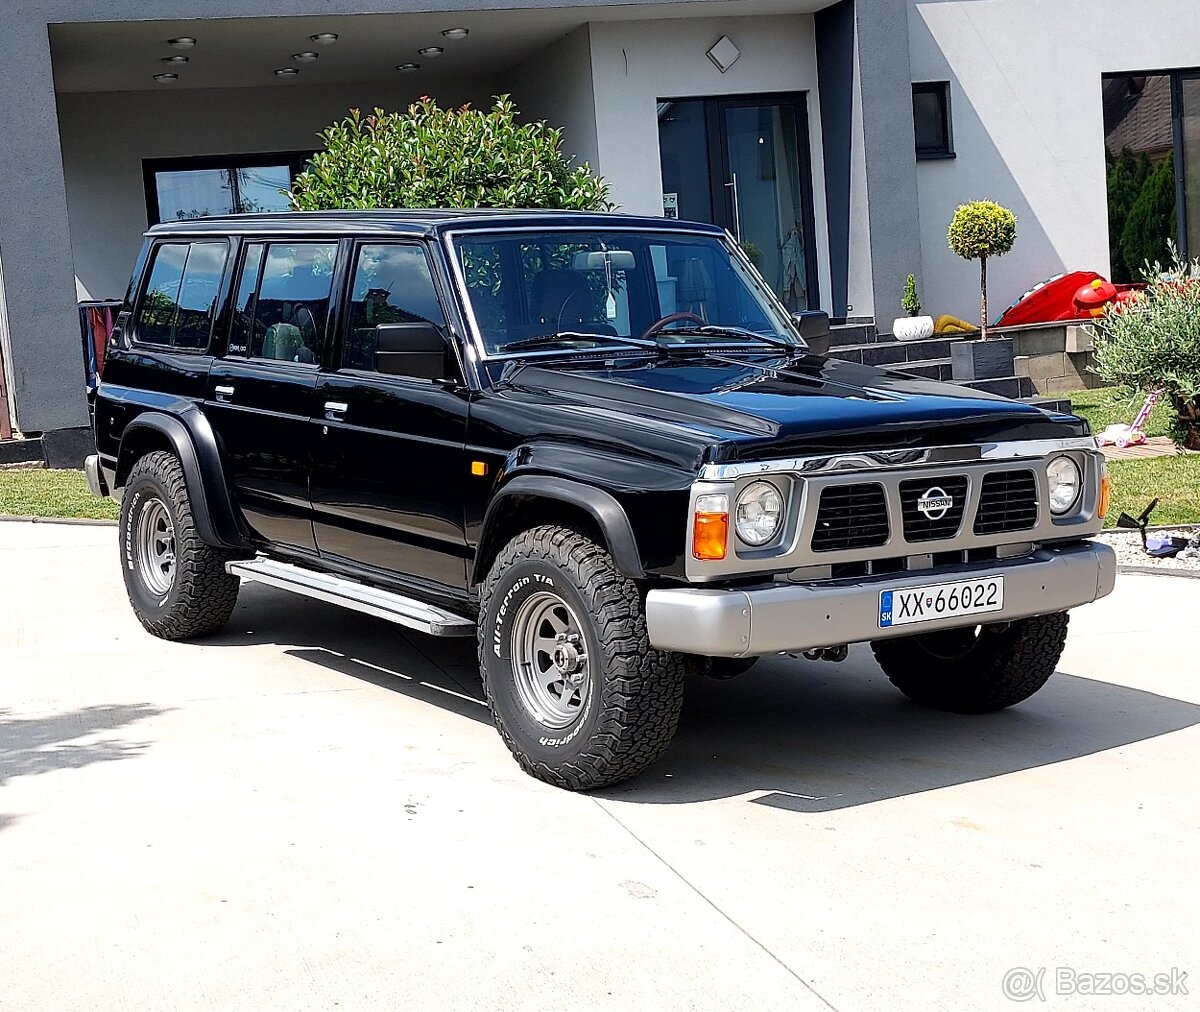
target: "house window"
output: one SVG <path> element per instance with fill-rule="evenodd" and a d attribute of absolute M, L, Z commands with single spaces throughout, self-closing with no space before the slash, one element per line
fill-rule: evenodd
<path fill-rule="evenodd" d="M 950 111 L 949 82 L 925 82 L 913 84 L 912 89 L 913 112 L 916 146 L 917 160 L 955 158 L 953 149 Z"/>
<path fill-rule="evenodd" d="M 287 211 L 290 206 L 285 192 L 310 156 L 311 152 L 285 152 L 270 154 L 181 158 L 148 160 L 143 163 L 148 218 L 151 225 L 161 222 L 258 211 Z"/>

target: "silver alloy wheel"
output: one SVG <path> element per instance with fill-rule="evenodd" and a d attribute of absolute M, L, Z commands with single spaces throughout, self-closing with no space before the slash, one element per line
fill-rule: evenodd
<path fill-rule="evenodd" d="M 527 711 L 537 722 L 550 728 L 561 729 L 575 721 L 585 706 L 589 690 L 587 649 L 576 614 L 557 594 L 540 590 L 522 602 L 512 624 L 511 655 L 519 698 Z"/>
<path fill-rule="evenodd" d="M 164 596 L 172 589 L 176 565 L 176 542 L 174 528 L 170 513 L 166 506 L 160 499 L 152 498 L 146 501 L 138 517 L 136 534 L 134 539 L 138 573 L 146 589 L 155 595 Z"/>

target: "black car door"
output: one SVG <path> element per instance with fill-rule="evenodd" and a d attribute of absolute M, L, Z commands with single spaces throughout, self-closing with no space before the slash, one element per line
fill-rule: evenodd
<path fill-rule="evenodd" d="M 389 355 L 377 356 L 380 324 L 430 324 L 445 332 L 446 321 L 433 278 L 429 256 L 422 242 L 361 242 L 354 248 L 333 368 L 318 374 L 316 398 L 321 428 L 314 445 L 312 496 L 317 545 L 323 558 L 369 566 L 433 593 L 461 594 L 466 588 L 466 552 L 462 506 L 468 468 L 465 440 L 469 400 L 456 359 L 446 342 L 446 379 L 436 380 L 387 372 Z"/>
<path fill-rule="evenodd" d="M 226 352 L 210 369 L 205 408 L 220 441 L 231 491 L 247 523 L 264 541 L 294 549 L 316 553 L 309 490 L 318 363 L 325 339 L 338 247 L 336 241 L 252 240 L 243 242 Z"/>

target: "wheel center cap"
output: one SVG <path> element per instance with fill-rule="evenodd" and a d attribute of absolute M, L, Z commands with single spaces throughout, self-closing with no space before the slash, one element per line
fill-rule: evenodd
<path fill-rule="evenodd" d="M 565 678 L 575 675 L 582 669 L 584 658 L 580 648 L 581 644 L 575 639 L 559 634 L 552 658 L 553 662 L 559 673 Z"/>

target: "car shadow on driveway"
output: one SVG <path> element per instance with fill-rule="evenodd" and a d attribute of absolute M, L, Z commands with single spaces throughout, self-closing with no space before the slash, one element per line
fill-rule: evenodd
<path fill-rule="evenodd" d="M 725 682 L 696 677 L 688 682 L 681 725 L 668 753 L 641 776 L 597 795 L 633 803 L 674 804 L 758 794 L 752 802 L 804 814 L 832 811 L 993 777 L 1090 755 L 1200 724 L 1200 705 L 1059 671 L 1035 697 L 1016 707 L 994 714 L 963 716 L 932 711 L 907 701 L 878 670 L 867 647 L 859 645 L 842 664 L 764 657 L 748 674 Z M 473 640 L 439 639 L 405 631 L 386 622 L 275 590 L 247 585 L 229 628 L 205 644 L 279 643 L 290 655 L 489 724 L 481 689 Z"/>

